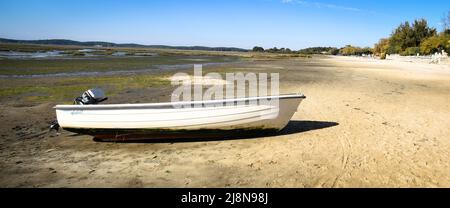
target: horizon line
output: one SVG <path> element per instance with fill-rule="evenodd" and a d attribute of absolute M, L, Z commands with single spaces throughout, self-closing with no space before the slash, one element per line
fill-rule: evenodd
<path fill-rule="evenodd" d="M 2 42 L 2 40 L 19 41 L 49 41 L 54 40 L 71 41 L 81 43 L 93 43 L 97 42 L 102 43 L 106 43 L 118 45 L 137 45 L 145 47 L 154 47 L 158 46 L 178 48 L 193 47 L 215 48 L 223 48 L 232 49 L 247 50 L 251 52 L 252 48 L 247 48 L 232 46 L 216 46 L 194 45 L 178 45 L 156 44 L 148 44 L 132 42 L 121 42 L 123 43 L 118 42 L 102 40 L 95 40 L 83 41 L 74 39 L 58 38 L 54 38 L 32 39 L 22 39 L 10 38 L 0 37 L 0 43 L 12 43 L 10 42 Z M 373 48 L 369 46 L 359 46 L 350 44 L 346 44 L 342 47 L 336 46 L 324 46 L 324 45 L 304 47 L 297 50 L 292 51 L 297 51 L 310 48 L 327 47 L 340 49 L 349 45 L 355 47 L 359 47 L 363 48 L 368 47 Z M 288 49 L 292 49 L 288 47 L 282 47 L 274 46 L 272 47 L 262 47 L 265 49 L 271 49 L 275 48 L 279 49 L 283 48 Z M 40 44 L 38 43 L 15 43 L 18 44 Z M 39 45 L 63 45 L 61 44 L 41 44 Z M 252 47 L 261 47 L 263 46 L 256 45 Z"/>

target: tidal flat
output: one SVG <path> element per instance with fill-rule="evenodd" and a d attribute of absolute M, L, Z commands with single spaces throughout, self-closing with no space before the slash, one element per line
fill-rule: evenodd
<path fill-rule="evenodd" d="M 7 187 L 446 187 L 450 186 L 450 128 L 450 66 L 385 61 L 352 57 L 314 56 L 309 58 L 251 54 L 225 53 L 217 57 L 210 57 L 221 53 L 208 54 L 206 58 L 204 52 L 194 52 L 187 58 L 181 58 L 164 61 L 163 65 L 203 63 L 236 56 L 217 65 L 206 66 L 203 72 L 280 72 L 280 93 L 301 92 L 307 96 L 286 128 L 276 135 L 252 138 L 176 141 L 171 140 L 122 143 L 94 141 L 92 137 L 63 131 L 48 133 L 48 125 L 55 117 L 53 106 L 60 103 L 67 103 L 90 87 L 103 87 L 109 96 L 108 103 L 169 102 L 173 88 L 167 78 L 177 71 L 191 73 L 191 68 L 177 68 L 171 71 L 157 70 L 140 74 L 60 77 L 0 78 L 0 116 L 2 121 L 0 131 L 0 187 Z M 59 65 L 57 60 L 31 60 L 21 67 L 21 62 L 13 67 L 11 60 L 0 60 L 11 64 L 0 70 L 2 75 L 70 72 L 82 68 L 86 70 L 135 70 L 154 63 L 142 57 L 104 57 L 98 60 L 74 59 Z M 176 54 L 170 50 L 165 54 Z"/>

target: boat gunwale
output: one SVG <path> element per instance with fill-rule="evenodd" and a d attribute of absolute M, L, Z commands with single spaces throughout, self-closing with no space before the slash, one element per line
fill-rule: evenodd
<path fill-rule="evenodd" d="M 209 105 L 221 103 L 240 102 L 252 101 L 256 100 L 256 101 L 265 99 L 269 100 L 270 99 L 280 99 L 278 100 L 287 99 L 304 99 L 307 97 L 300 93 L 296 93 L 294 94 L 288 94 L 272 96 L 255 97 L 239 98 L 228 99 L 216 100 L 194 101 L 167 102 L 161 103 L 155 103 L 133 104 L 111 104 L 89 105 L 57 105 L 53 107 L 57 110 L 95 110 L 118 109 L 133 109 L 152 108 L 171 107 L 175 106 L 198 105 Z"/>

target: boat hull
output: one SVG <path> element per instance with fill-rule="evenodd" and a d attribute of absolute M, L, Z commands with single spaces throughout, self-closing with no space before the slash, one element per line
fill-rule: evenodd
<path fill-rule="evenodd" d="M 192 138 L 215 137 L 267 133 L 276 132 L 284 128 L 296 111 L 304 96 L 297 95 L 276 96 L 261 98 L 247 98 L 230 100 L 170 103 L 150 104 L 95 105 L 80 106 L 76 105 L 59 105 L 55 106 L 58 122 L 63 129 L 73 132 L 91 135 L 104 138 L 111 137 L 117 138 L 128 137 L 171 138 Z M 272 101 L 276 99 L 278 102 L 262 102 L 267 100 Z M 186 108 L 186 104 L 189 104 L 191 108 Z"/>

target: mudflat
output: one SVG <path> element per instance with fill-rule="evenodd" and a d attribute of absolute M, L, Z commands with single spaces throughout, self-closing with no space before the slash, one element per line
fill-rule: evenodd
<path fill-rule="evenodd" d="M 53 106 L 58 102 L 39 98 L 40 94 L 28 94 L 16 99 L 2 99 L 0 106 L 1 127 L 0 132 L 0 187 L 7 187 L 450 187 L 450 66 L 376 60 L 363 58 L 318 56 L 310 58 L 293 58 L 239 62 L 207 67 L 206 71 L 280 72 L 281 93 L 302 92 L 307 96 L 286 128 L 279 135 L 244 139 L 210 140 L 173 140 L 126 143 L 96 142 L 89 136 L 76 135 L 66 131 L 47 133 L 48 124 L 55 118 Z M 159 83 L 142 89 L 140 86 L 111 95 L 109 102 L 157 102 L 169 100 L 172 88 L 164 83 Z M 16 87 L 24 91 L 28 89 L 20 86 L 46 83 L 50 86 L 70 86 L 81 81 L 59 82 L 59 78 L 42 77 L 30 79 L 2 78 L 1 87 L 10 89 Z M 122 79 L 124 87 L 135 81 Z M 153 81 L 162 75 L 154 74 L 148 80 Z M 109 83 L 109 78 L 99 78 L 102 83 Z M 6 92 L 10 96 L 16 91 Z"/>

